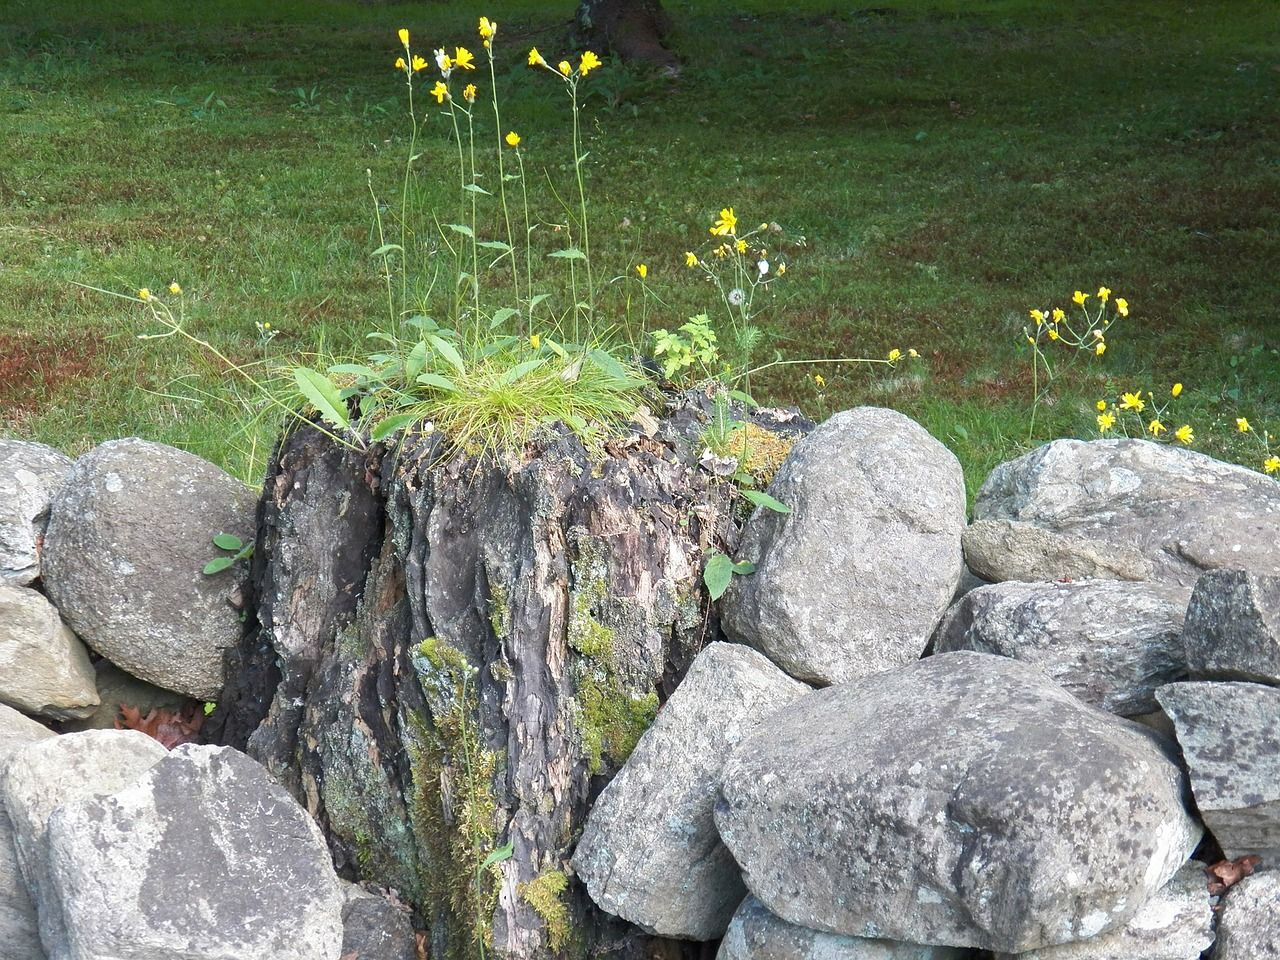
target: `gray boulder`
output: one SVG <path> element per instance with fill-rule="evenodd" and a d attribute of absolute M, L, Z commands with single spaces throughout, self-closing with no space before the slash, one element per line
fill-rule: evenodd
<path fill-rule="evenodd" d="M 1280 574 L 1280 485 L 1260 473 L 1169 445 L 1134 439 L 1083 441 L 1066 439 L 1055 441 L 995 468 L 979 492 L 974 507 L 974 521 L 1010 520 L 1027 523 L 1089 544 L 1093 555 L 1121 557 L 1121 566 L 1130 567 L 1134 549 L 1151 564 L 1149 577 L 1192 587 L 1203 571 L 1234 566 L 1270 575 Z M 1054 579 L 1076 573 L 1075 559 L 1066 558 L 1058 569 L 1041 569 L 1042 578 Z M 974 569 L 982 574 L 982 564 L 969 557 Z"/>
<path fill-rule="evenodd" d="M 830 934 L 793 925 L 773 915 L 756 898 L 748 896 L 737 910 L 719 948 L 715 960 L 958 960 L 969 955 L 969 951 L 947 946 L 931 946 Z"/>
<path fill-rule="evenodd" d="M 593 805 L 572 863 L 594 901 L 603 909 L 658 935 L 706 941 L 721 937 L 746 892 L 736 862 L 720 841 L 713 819 L 721 769 L 731 749 L 777 710 L 810 689 L 785 675 L 764 656 L 745 646 L 715 642 L 702 651 L 623 767 Z"/>
<path fill-rule="evenodd" d="M 997 960 L 1062 960 L 1197 960 L 1214 942 L 1214 914 L 1203 865 L 1196 861 L 1190 861 L 1178 871 L 1170 882 L 1143 904 L 1124 926 L 1089 939 L 1017 954 L 1002 954 Z"/>
<path fill-rule="evenodd" d="M 1219 570 L 1204 574 L 1197 583 L 1190 600 L 1184 631 L 1184 639 L 1188 664 L 1194 678 L 1228 679 L 1280 684 L 1280 577 L 1261 575 L 1243 570 Z"/>
<path fill-rule="evenodd" d="M 260 765 L 232 748 L 183 745 L 150 768 L 134 784 L 111 795 L 65 802 L 51 815 L 48 826 L 49 900 L 61 918 L 71 957 L 86 960 L 338 960 L 342 943 L 344 897 L 319 826 Z"/>
<path fill-rule="evenodd" d="M 53 503 L 45 542 L 44 580 L 47 593 L 76 633 L 91 647 L 128 672 L 161 687 L 206 700 L 216 700 L 223 683 L 223 652 L 237 643 L 241 634 L 240 617 L 227 600 L 235 579 L 231 572 L 207 577 L 200 571 L 216 552 L 210 538 L 223 531 L 249 540 L 253 531 L 254 494 L 220 469 L 190 454 L 159 444 L 130 439 L 106 442 L 78 460 Z"/>
<path fill-rule="evenodd" d="M 1152 732 L 1083 704 L 1030 665 L 977 652 L 945 653 L 880 675 L 812 693 L 778 712 L 735 750 L 722 775 L 722 799 L 714 814 L 721 836 L 741 866 L 749 889 L 773 914 L 801 926 L 847 935 L 1018 952 L 1090 937 L 1124 923 L 1186 862 L 1202 831 L 1183 806 L 1184 776 Z"/>
<path fill-rule="evenodd" d="M 385 897 L 372 894 L 357 885 L 340 881 L 344 892 L 342 957 L 354 960 L 417 960 L 416 938 L 409 917 L 408 908 L 394 903 Z"/>
<path fill-rule="evenodd" d="M 1213 956 L 1215 960 L 1280 960 L 1280 872 L 1269 870 L 1248 876 L 1230 888 L 1225 894 L 1218 923 L 1217 942 Z"/>
<path fill-rule="evenodd" d="M 82 717 L 92 713 L 99 703 L 95 682 L 95 672 L 86 648 L 60 618 L 58 612 L 43 595 L 34 590 L 0 583 L 0 702 L 30 713 L 57 718 Z"/>
<path fill-rule="evenodd" d="M 110 793 L 127 786 L 166 754 L 164 747 L 140 732 L 115 730 L 79 733 L 39 740 L 14 750 L 0 762 L 0 801 L 8 815 L 14 831 L 14 847 L 20 872 L 37 907 L 40 935 L 46 949 L 54 960 L 67 956 L 67 946 L 55 903 L 51 900 L 46 843 L 48 821 L 56 808 L 75 799 Z"/>
<path fill-rule="evenodd" d="M 0 939 L 6 960 L 46 960 L 39 937 L 37 914 L 18 866 L 12 828 L 0 798 Z M 0 703 L 0 765 L 10 752 L 27 744 L 54 737 L 51 730 Z"/>
<path fill-rule="evenodd" d="M 62 732 L 76 732 L 92 729 L 114 729 L 122 706 L 136 707 L 144 717 L 157 708 L 179 711 L 190 702 L 186 695 L 157 687 L 131 675 L 104 659 L 94 665 L 98 696 L 101 702 L 92 714 L 84 718 L 62 723 Z"/>
<path fill-rule="evenodd" d="M 1189 771 L 1193 795 L 1205 823 L 1230 860 L 1251 854 L 1261 855 L 1268 866 L 1280 859 L 1280 688 L 1240 682 L 1188 682 L 1170 684 L 1157 691 L 1157 699 L 1174 724 L 1177 739 Z"/>
<path fill-rule="evenodd" d="M 73 461 L 58 451 L 42 444 L 10 439 L 0 439 L 0 584 L 24 586 L 40 578 L 40 556 L 51 497 L 71 468 Z"/>
<path fill-rule="evenodd" d="M 737 558 L 758 564 L 752 576 L 737 576 L 721 604 L 722 622 L 728 636 L 757 648 L 793 677 L 823 685 L 853 679 L 917 659 L 955 592 L 963 570 L 960 541 L 965 522 L 966 497 L 961 468 L 954 455 L 913 420 L 887 409 L 862 407 L 836 414 L 795 445 L 768 491 L 793 510 L 788 516 L 760 507 L 745 527 Z"/>
<path fill-rule="evenodd" d="M 1017 581 L 1108 579 L 1140 581 L 1151 579 L 1154 573 L 1153 565 L 1136 547 L 1110 544 L 1104 545 L 1085 537 L 1066 534 L 1028 522 L 1006 519 L 977 520 L 966 528 L 962 541 L 966 562 L 974 573 L 990 582 Z"/>
<path fill-rule="evenodd" d="M 1190 590 L 1176 585 L 1105 580 L 1088 580 L 1068 583 L 1048 582 L 1029 583 L 1010 581 L 976 588 L 951 607 L 937 631 L 934 652 L 972 650 L 1009 657 L 1034 665 L 1081 700 L 1125 717 L 1158 710 L 1154 692 L 1157 687 L 1187 677 L 1181 630 Z"/>

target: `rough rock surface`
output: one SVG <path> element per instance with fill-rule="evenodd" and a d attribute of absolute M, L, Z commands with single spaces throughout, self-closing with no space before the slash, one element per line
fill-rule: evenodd
<path fill-rule="evenodd" d="M 176 748 L 128 787 L 114 794 L 63 803 L 48 820 L 49 889 L 41 898 L 56 905 L 71 954 L 78 960 L 114 960 L 123 956 L 143 960 L 338 960 L 343 935 L 342 916 L 344 897 L 319 828 L 296 802 L 255 761 L 232 749 L 189 745 Z"/>
<path fill-rule="evenodd" d="M 41 444 L 10 439 L 0 439 L 0 584 L 27 585 L 39 578 L 41 548 L 48 516 L 50 499 L 71 467 L 72 461 L 57 450 Z"/>
<path fill-rule="evenodd" d="M 778 709 L 810 690 L 784 674 L 760 653 L 739 644 L 714 643 L 702 651 L 625 764 L 594 804 L 571 863 L 595 902 L 603 909 L 659 935 L 702 941 L 721 937 L 746 891 L 734 858 L 721 843 L 713 819 L 720 771 L 731 749 Z"/>
<path fill-rule="evenodd" d="M 45 955 L 39 938 L 37 916 L 17 862 L 11 824 L 0 797 L 0 940 L 6 960 L 45 960 Z M 0 766 L 11 751 L 33 742 L 53 738 L 53 732 L 15 710 L 0 704 Z"/>
<path fill-rule="evenodd" d="M 193 455 L 157 443 L 131 439 L 106 442 L 78 460 L 52 504 L 43 560 L 45 589 L 68 623 L 86 643 L 125 670 L 156 685 L 205 700 L 216 700 L 223 683 L 223 651 L 238 644 L 242 631 L 240 617 L 227 600 L 235 578 L 231 572 L 205 577 L 201 569 L 217 552 L 210 539 L 222 531 L 249 540 L 253 532 L 254 494 L 223 471 Z"/>
<path fill-rule="evenodd" d="M 976 588 L 951 607 L 937 631 L 934 652 L 970 650 L 995 654 L 1031 663 L 1084 702 L 1126 717 L 1156 710 L 1155 688 L 1187 677 L 1181 630 L 1190 590 L 1176 585 L 1105 580 L 1089 580 L 1071 583 L 1010 581 Z"/>
<path fill-rule="evenodd" d="M 1242 570 L 1219 570 L 1205 574 L 1197 583 L 1190 600 L 1184 631 L 1187 662 L 1194 678 L 1244 680 L 1280 685 L 1280 577 L 1261 575 Z"/>
<path fill-rule="evenodd" d="M 794 446 L 768 491 L 793 510 L 786 515 L 759 507 L 745 528 L 736 558 L 757 563 L 755 574 L 737 577 L 722 603 L 723 625 L 729 637 L 758 648 L 793 677 L 822 684 L 851 680 L 917 659 L 957 588 L 963 569 L 960 540 L 964 528 L 966 498 L 961 468 L 954 455 L 913 420 L 891 410 L 863 407 L 836 414 Z"/>
<path fill-rule="evenodd" d="M 95 686 L 95 672 L 86 648 L 60 618 L 58 612 L 43 595 L 34 590 L 0 583 L 0 701 L 28 713 L 58 718 L 81 717 L 92 713 L 100 701 Z"/>
<path fill-rule="evenodd" d="M 1197 960 L 1214 942 L 1214 914 L 1203 865 L 1197 861 L 1188 861 L 1169 882 L 1143 905 L 1124 926 L 1087 940 L 1020 953 L 1000 955 L 999 960 L 1058 960 Z"/>
<path fill-rule="evenodd" d="M 76 732 L 92 729 L 114 729 L 122 705 L 136 707 L 144 717 L 157 707 L 177 711 L 189 703 L 189 698 L 183 694 L 163 689 L 132 676 L 104 659 L 94 665 L 98 695 L 101 702 L 91 715 L 86 718 L 65 722 L 61 726 L 62 732 Z"/>
<path fill-rule="evenodd" d="M 1018 952 L 1089 937 L 1123 923 L 1185 863 L 1202 832 L 1182 806 L 1185 778 L 1152 733 L 1081 703 L 1029 665 L 979 652 L 944 653 L 881 675 L 811 693 L 777 713 L 735 750 L 724 771 L 715 820 L 725 843 L 742 867 L 747 885 L 772 913 L 800 926 L 850 935 Z"/>
<path fill-rule="evenodd" d="M 1017 520 L 1090 544 L 1089 556 L 1114 556 L 1122 570 L 1132 565 L 1134 549 L 1152 565 L 1149 577 L 1192 586 L 1203 571 L 1235 566 L 1270 575 L 1280 574 L 1280 553 L 1274 546 L 1280 538 L 1280 486 L 1260 473 L 1188 450 L 1136 439 L 1084 441 L 1066 439 L 1054 441 L 995 469 L 980 490 L 974 505 L 974 521 Z M 1074 574 L 1087 559 L 1065 556 L 1059 569 L 1041 568 L 1042 578 L 1053 579 Z M 970 564 L 984 576 L 982 562 L 970 556 Z M 1054 541 L 1068 549 L 1069 540 Z"/>
<path fill-rule="evenodd" d="M 357 885 L 342 882 L 345 898 L 342 915 L 343 927 L 342 957 L 352 960 L 417 960 L 415 934 L 410 922 L 407 908 L 399 907 L 384 897 L 373 895 Z"/>
<path fill-rule="evenodd" d="M 1267 866 L 1280 861 L 1280 688 L 1240 682 L 1187 682 L 1168 685 L 1157 691 L 1157 698 L 1174 723 L 1177 739 L 1189 770 L 1193 795 L 1205 823 L 1230 859 L 1259 853 Z"/>
<path fill-rule="evenodd" d="M 48 821 L 56 808 L 78 799 L 111 793 L 132 783 L 167 753 L 159 743 L 137 731 L 90 731 L 40 740 L 15 750 L 0 762 L 0 798 L 14 829 L 15 850 L 20 871 L 37 906 L 41 939 L 53 960 L 67 955 L 61 922 L 50 898 L 46 838 Z"/>
<path fill-rule="evenodd" d="M 1150 579 L 1153 573 L 1153 565 L 1136 547 L 1111 545 L 1104 548 L 1088 538 L 1069 535 L 1029 523 L 1006 519 L 977 520 L 966 528 L 962 541 L 966 562 L 975 574 L 991 582 L 1069 579 L 1108 579 L 1140 581 Z"/>
<path fill-rule="evenodd" d="M 1214 960 L 1280 960 L 1280 880 L 1280 872 L 1268 870 L 1245 878 L 1227 891 L 1220 914 Z"/>
<path fill-rule="evenodd" d="M 969 951 L 952 947 L 920 945 L 894 941 L 860 938 L 820 932 L 791 924 L 773 915 L 754 897 L 748 896 L 736 912 L 719 948 L 715 960 L 958 960 L 969 955 Z"/>

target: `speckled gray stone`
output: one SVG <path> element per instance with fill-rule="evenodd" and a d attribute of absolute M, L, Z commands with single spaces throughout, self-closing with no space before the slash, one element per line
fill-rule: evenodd
<path fill-rule="evenodd" d="M 1243 570 L 1221 570 L 1208 573 L 1200 578 L 1191 597 L 1184 629 L 1186 656 L 1193 678 L 1228 679 L 1280 684 L 1280 577 L 1266 576 Z"/>
<path fill-rule="evenodd" d="M 45 954 L 39 938 L 37 914 L 18 865 L 11 823 L 0 797 L 0 946 L 0 954 L 7 960 L 45 960 Z M 10 752 L 27 744 L 53 738 L 53 732 L 15 710 L 0 704 L 0 765 Z"/>
<path fill-rule="evenodd" d="M 183 745 L 158 762 L 130 786 L 111 795 L 63 803 L 49 819 L 47 845 L 51 886 L 47 895 L 63 921 L 70 957 L 86 960 L 338 960 L 343 938 L 343 894 L 319 826 L 260 765 L 232 748 Z"/>
<path fill-rule="evenodd" d="M 756 898 L 748 896 L 736 912 L 717 953 L 716 960 L 961 960 L 971 954 L 968 950 L 944 946 L 931 946 L 884 940 L 877 940 L 826 933 L 797 926 L 774 916 Z"/>
<path fill-rule="evenodd" d="M 916 422 L 894 411 L 867 406 L 837 413 L 794 446 L 768 491 L 793 510 L 786 515 L 759 507 L 747 524 L 735 558 L 758 564 L 753 575 L 737 576 L 721 603 L 722 623 L 729 637 L 757 648 L 793 677 L 822 685 L 849 680 L 918 659 L 954 594 L 964 568 L 959 542 L 965 525 L 966 496 L 961 468 L 955 456 Z"/>
<path fill-rule="evenodd" d="M 408 908 L 394 903 L 385 897 L 372 894 L 357 885 L 340 881 L 344 893 L 342 957 L 354 960 L 417 960 L 418 954 Z"/>
<path fill-rule="evenodd" d="M 1185 777 L 1152 732 L 1082 703 L 1026 663 L 976 652 L 938 654 L 918 663 L 806 695 L 777 713 L 735 750 L 722 775 L 722 798 L 714 814 L 721 836 L 741 866 L 749 889 L 773 914 L 801 926 L 847 935 L 1018 952 L 1089 937 L 1122 924 L 1184 864 L 1202 834 L 1200 826 L 1183 807 Z"/>
<path fill-rule="evenodd" d="M 973 521 L 1008 520 L 1028 523 L 1086 544 L 1092 557 L 1120 557 L 1127 568 L 1136 554 L 1150 562 L 1150 578 L 1192 586 L 1203 571 L 1234 566 L 1270 575 L 1280 574 L 1280 484 L 1249 468 L 1227 464 L 1191 450 L 1137 439 L 1082 441 L 1063 438 L 995 468 L 978 493 L 974 506 Z M 1045 580 L 1072 575 L 1078 568 L 1068 555 L 1056 569 L 1047 565 L 1039 572 Z"/>
<path fill-rule="evenodd" d="M 1174 724 L 1177 738 L 1188 768 L 1194 797 L 1205 823 L 1230 859 L 1257 853 L 1269 865 L 1280 861 L 1280 688 L 1240 682 L 1187 682 L 1170 684 L 1157 691 L 1157 699 Z"/>
<path fill-rule="evenodd" d="M 1085 537 L 1076 537 L 1029 523 L 1008 519 L 976 520 L 965 529 L 962 542 L 967 564 L 974 573 L 988 581 L 1031 581 L 1069 579 L 1109 579 L 1139 581 L 1151 579 L 1154 565 L 1135 547 L 1119 544 L 1100 544 Z"/>
<path fill-rule="evenodd" d="M 1213 960 L 1280 960 L 1280 871 L 1266 870 L 1247 877 L 1231 887 L 1224 896 L 1218 924 L 1218 935 Z"/>
<path fill-rule="evenodd" d="M 60 618 L 58 612 L 43 595 L 34 590 L 0 583 L 0 701 L 25 712 L 61 719 L 87 716 L 100 704 L 95 684 L 95 672 L 86 648 Z"/>
<path fill-rule="evenodd" d="M 71 459 L 53 448 L 37 443 L 0 438 L 0 583 L 20 586 L 32 583 L 40 577 L 40 556 L 51 496 L 60 486 L 72 465 Z"/>
<path fill-rule="evenodd" d="M 68 623 L 85 643 L 128 672 L 158 686 L 205 700 L 216 700 L 223 684 L 223 652 L 237 643 L 243 626 L 228 600 L 235 573 L 204 576 L 201 569 L 217 552 L 210 539 L 221 532 L 252 538 L 255 495 L 224 472 L 193 455 L 159 444 L 130 438 L 102 444 L 77 461 L 51 507 L 43 561 L 45 589 Z"/>
<path fill-rule="evenodd" d="M 1088 580 L 1068 583 L 1010 581 L 976 588 L 951 607 L 939 626 L 934 643 L 935 652 L 974 650 L 1014 658 L 1034 665 L 1081 700 L 1125 717 L 1156 711 L 1155 688 L 1187 677 L 1181 629 L 1190 589 L 1172 584 Z"/>
<path fill-rule="evenodd" d="M 94 665 L 98 695 L 101 702 L 91 715 L 85 718 L 62 722 L 62 732 L 76 732 L 92 729 L 114 729 L 120 714 L 120 706 L 126 705 L 136 708 L 144 716 L 157 708 L 180 710 L 189 703 L 189 698 L 183 694 L 163 689 L 136 678 L 104 659 Z"/>
<path fill-rule="evenodd" d="M 713 819 L 721 769 L 731 749 L 779 708 L 810 690 L 787 676 L 760 653 L 741 645 L 715 642 L 702 651 L 620 771 L 594 803 L 571 863 L 595 902 L 606 911 L 659 935 L 695 940 L 720 938 L 746 892 L 735 860 L 720 841 Z"/>

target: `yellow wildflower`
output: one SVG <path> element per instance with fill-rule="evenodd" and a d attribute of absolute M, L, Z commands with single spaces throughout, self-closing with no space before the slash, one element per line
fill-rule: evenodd
<path fill-rule="evenodd" d="M 432 96 L 436 97 L 438 104 L 442 104 L 445 99 L 449 97 L 449 92 L 447 87 L 441 81 L 437 81 L 434 86 L 429 92 Z"/>
<path fill-rule="evenodd" d="M 408 29 L 404 28 L 398 29 L 398 37 L 402 45 L 408 50 L 410 41 L 410 35 Z"/>
<path fill-rule="evenodd" d="M 144 302 L 149 301 L 154 297 L 149 289 L 144 287 L 138 291 L 138 298 Z"/>
<path fill-rule="evenodd" d="M 1268 474 L 1273 474 L 1280 470 L 1280 457 L 1271 456 L 1264 462 L 1263 469 Z"/>
<path fill-rule="evenodd" d="M 735 243 L 735 249 L 740 253 L 745 253 L 747 249 L 748 245 L 745 239 L 740 238 Z"/>
<path fill-rule="evenodd" d="M 776 272 L 778 276 L 784 275 L 786 272 L 786 264 L 782 262 L 778 267 Z"/>
<path fill-rule="evenodd" d="M 1029 316 L 1036 322 L 1037 326 L 1043 325 L 1047 315 L 1042 311 L 1037 309 L 1031 309 L 1029 312 Z"/>
<path fill-rule="evenodd" d="M 1180 395 L 1183 389 L 1183 384 L 1180 382 L 1174 384 L 1171 390 L 1171 394 L 1175 399 Z"/>
<path fill-rule="evenodd" d="M 520 144 L 521 140 L 520 136 L 515 131 L 511 131 L 506 134 L 505 139 L 507 145 L 514 148 Z"/>
<path fill-rule="evenodd" d="M 1107 409 L 1107 402 L 1105 399 L 1101 399 L 1096 402 L 1095 406 L 1098 411 L 1103 412 Z"/>
<path fill-rule="evenodd" d="M 1194 435 L 1192 427 L 1185 424 L 1175 431 L 1175 438 L 1180 442 L 1184 444 L 1191 444 L 1194 440 Z"/>
<path fill-rule="evenodd" d="M 586 76 L 590 71 L 600 66 L 602 62 L 594 52 L 588 50 L 583 53 L 580 63 L 579 71 L 582 76 Z"/>
<path fill-rule="evenodd" d="M 479 17 L 479 25 L 478 30 L 481 38 L 487 40 L 491 38 L 496 34 L 498 26 L 496 22 L 491 21 L 485 16 Z"/>
<path fill-rule="evenodd" d="M 1133 393 L 1123 393 L 1121 397 L 1121 401 L 1119 405 L 1121 409 L 1132 410 L 1136 412 L 1141 412 L 1145 407 L 1145 403 L 1141 398 L 1140 393 L 1135 392 Z"/>
<path fill-rule="evenodd" d="M 528 66 L 545 66 L 547 63 L 536 47 L 532 47 L 528 55 Z"/>
<path fill-rule="evenodd" d="M 640 263 L 635 268 L 638 276 L 642 280 L 646 280 L 648 269 L 646 264 Z"/>
<path fill-rule="evenodd" d="M 182 293 L 182 289 L 179 284 L 175 281 L 170 283 L 168 287 L 169 292 L 174 295 L 179 295 Z"/>
<path fill-rule="evenodd" d="M 394 64 L 395 69 L 400 70 L 404 70 L 407 66 L 406 62 L 403 57 L 398 57 Z"/>
<path fill-rule="evenodd" d="M 1052 311 L 1051 318 L 1054 323 L 1058 323 L 1065 319 L 1065 312 L 1060 308 L 1054 308 Z"/>
<path fill-rule="evenodd" d="M 412 59 L 412 69 L 416 72 L 423 70 L 428 66 L 428 62 L 421 55 L 414 55 Z"/>
<path fill-rule="evenodd" d="M 1104 303 L 1108 302 L 1111 294 L 1111 289 L 1104 286 L 1100 286 L 1097 296 L 1100 301 Z"/>
<path fill-rule="evenodd" d="M 908 351 L 908 357 L 912 359 L 916 359 L 920 356 L 917 350 L 911 347 Z"/>
<path fill-rule="evenodd" d="M 711 235 L 724 236 L 732 235 L 736 227 L 737 221 L 733 208 L 723 208 L 720 212 L 719 217 L 710 229 Z"/>
<path fill-rule="evenodd" d="M 1073 295 L 1073 302 L 1079 305 L 1083 306 L 1089 295 L 1083 293 L 1082 291 L 1076 290 Z"/>
<path fill-rule="evenodd" d="M 1236 425 L 1238 432 L 1245 433 L 1249 432 L 1251 430 L 1251 426 L 1246 418 L 1236 418 Z"/>
<path fill-rule="evenodd" d="M 466 101 L 470 103 L 474 103 L 477 95 L 477 87 L 473 84 L 468 84 L 463 91 L 463 96 Z"/>
<path fill-rule="evenodd" d="M 902 350 L 895 348 L 888 353 L 887 358 L 890 363 L 894 363 L 900 359 L 902 355 Z"/>
<path fill-rule="evenodd" d="M 815 384 L 819 389 L 823 389 L 826 384 L 825 378 L 820 374 L 815 374 L 814 379 Z"/>
<path fill-rule="evenodd" d="M 530 335 L 529 339 L 529 343 L 532 349 L 536 350 L 540 348 L 541 339 L 539 335 L 535 333 Z"/>
<path fill-rule="evenodd" d="M 715 248 L 713 252 L 716 257 L 722 259 L 726 257 L 729 251 L 727 244 L 721 244 Z"/>
<path fill-rule="evenodd" d="M 1127 317 L 1129 312 L 1127 300 L 1123 298 L 1117 298 L 1115 302 L 1117 313 L 1122 317 Z"/>
<path fill-rule="evenodd" d="M 461 47 L 456 47 L 454 56 L 452 60 L 453 65 L 466 70 L 475 70 L 473 54 L 468 49 Z"/>
<path fill-rule="evenodd" d="M 1163 423 L 1158 419 L 1153 419 L 1147 426 L 1148 431 L 1154 436 L 1158 437 L 1162 433 L 1167 431 L 1167 429 Z"/>
<path fill-rule="evenodd" d="M 688 251 L 685 254 L 686 262 L 686 266 L 690 268 L 696 267 L 698 263 L 698 259 L 695 253 Z"/>
<path fill-rule="evenodd" d="M 1048 332 L 1048 336 L 1050 340 L 1056 341 L 1061 337 L 1056 329 L 1050 329 Z"/>
<path fill-rule="evenodd" d="M 1095 353 L 1097 356 L 1101 356 L 1105 353 L 1106 349 L 1106 342 L 1098 342 L 1095 348 Z"/>
<path fill-rule="evenodd" d="M 1096 420 L 1099 432 L 1104 433 L 1115 425 L 1115 415 L 1108 413 L 1102 413 L 1096 416 Z"/>
<path fill-rule="evenodd" d="M 569 77 L 572 72 L 572 68 L 570 64 L 567 60 L 563 60 L 558 63 L 557 68 L 560 73 L 565 77 Z"/>

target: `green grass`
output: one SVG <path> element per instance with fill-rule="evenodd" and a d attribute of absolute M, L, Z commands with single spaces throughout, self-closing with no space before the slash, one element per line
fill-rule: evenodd
<path fill-rule="evenodd" d="M 884 356 L 891 347 L 919 349 L 923 362 L 896 368 L 821 368 L 828 384 L 820 391 L 807 367 L 776 367 L 751 386 L 760 400 L 798 404 L 815 419 L 859 402 L 892 406 L 916 417 L 960 455 L 972 491 L 993 464 L 1054 435 L 1092 436 L 1093 401 L 1127 390 L 1186 384 L 1178 418 L 1196 425 L 1198 449 L 1258 466 L 1257 451 L 1230 428 L 1240 414 L 1280 434 L 1280 5 L 1242 1 L 1190 7 L 1153 0 L 1080 4 L 903 0 L 858 11 L 833 2 L 669 2 L 685 74 L 669 83 L 608 66 L 590 78 L 586 124 L 593 249 L 604 323 L 637 340 L 641 325 L 672 327 L 715 305 L 682 264 L 721 206 L 733 205 L 744 222 L 778 221 L 788 238 L 770 255 L 790 268 L 769 312 L 763 357 Z M 569 7 L 523 0 L 481 6 L 367 6 L 348 2 L 192 4 L 51 1 L 0 14 L 0 431 L 79 451 L 106 437 L 136 434 L 185 447 L 255 481 L 273 429 L 270 415 L 246 430 L 244 404 L 222 401 L 218 368 L 172 341 L 137 341 L 148 330 L 143 309 L 75 287 L 76 282 L 124 291 L 182 283 L 192 330 L 243 363 L 296 353 L 358 352 L 385 315 L 366 168 L 384 200 L 394 207 L 406 142 L 394 29 L 406 25 L 425 42 L 472 45 L 480 12 L 500 21 L 504 126 L 519 130 L 541 214 L 562 219 L 546 184 L 572 195 L 567 106 L 551 78 L 529 72 L 522 55 L 532 43 L 557 60 Z M 1104 356 L 1066 375 L 1029 439 L 1030 364 L 1019 342 L 1028 307 L 1066 306 L 1072 291 L 1106 284 L 1134 310 Z M 441 125 L 425 142 L 415 200 L 454 210 L 452 150 Z M 632 266 L 643 260 L 664 304 L 640 309 Z M 269 321 L 281 334 L 264 344 L 254 326 Z"/>

